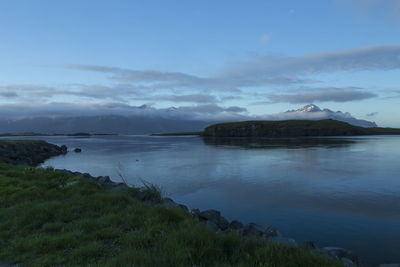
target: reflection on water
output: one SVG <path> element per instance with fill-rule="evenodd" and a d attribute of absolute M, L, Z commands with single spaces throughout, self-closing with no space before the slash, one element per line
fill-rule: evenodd
<path fill-rule="evenodd" d="M 208 209 L 212 208 L 220 210 L 230 220 L 237 219 L 245 222 L 254 222 L 274 225 L 286 235 L 301 241 L 313 240 L 322 246 L 337 246 L 351 249 L 372 264 L 387 262 L 400 262 L 400 163 L 400 137 L 393 136 L 381 137 L 275 139 L 204 139 L 196 137 L 103 136 L 86 138 L 66 137 L 45 137 L 41 138 L 57 144 L 66 144 L 69 148 L 82 147 L 82 153 L 69 153 L 65 156 L 50 159 L 45 165 L 85 172 L 95 175 L 108 175 L 119 181 L 117 172 L 120 165 L 125 178 L 132 184 L 139 184 L 141 179 L 159 185 L 172 198 L 193 208 Z"/>
<path fill-rule="evenodd" d="M 206 145 L 223 146 L 239 146 L 243 148 L 250 149 L 269 149 L 278 148 L 276 149 L 285 148 L 303 148 L 318 147 L 335 148 L 344 146 L 348 146 L 355 143 L 356 140 L 337 138 L 233 138 L 211 137 L 204 137 L 203 140 Z"/>

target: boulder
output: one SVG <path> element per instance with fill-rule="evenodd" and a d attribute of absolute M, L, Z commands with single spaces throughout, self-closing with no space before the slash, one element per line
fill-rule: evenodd
<path fill-rule="evenodd" d="M 129 188 L 130 187 L 125 184 L 125 183 L 117 183 L 111 187 L 110 190 L 115 191 L 122 192 L 126 192 L 124 191 L 128 192 Z"/>
<path fill-rule="evenodd" d="M 308 250 L 313 250 L 318 249 L 317 245 L 312 241 L 302 241 L 304 242 L 300 242 L 299 245 L 301 247 Z"/>
<path fill-rule="evenodd" d="M 229 228 L 232 230 L 236 231 L 240 230 L 245 226 L 242 223 L 236 220 L 232 221 L 229 225 Z"/>
<path fill-rule="evenodd" d="M 109 176 L 100 176 L 96 178 L 96 181 L 102 184 L 106 184 L 111 183 L 111 180 Z"/>
<path fill-rule="evenodd" d="M 244 237 L 255 238 L 262 238 L 264 234 L 264 230 L 263 227 L 257 224 L 253 223 L 249 223 L 243 227 L 242 233 Z"/>
<path fill-rule="evenodd" d="M 211 221 L 217 225 L 218 229 L 224 230 L 228 229 L 229 225 L 229 223 L 227 219 L 221 216 L 220 212 L 216 210 L 207 210 L 200 213 L 199 216 L 200 221 Z"/>
<path fill-rule="evenodd" d="M 199 217 L 202 220 L 218 221 L 219 217 L 221 216 L 219 211 L 215 210 L 205 210 L 207 211 L 200 212 Z"/>
<path fill-rule="evenodd" d="M 189 211 L 187 207 L 187 206 L 180 204 L 179 204 L 175 202 L 170 198 L 163 198 L 162 203 L 163 206 L 170 208 L 175 208 L 182 209 L 186 211 Z"/>
<path fill-rule="evenodd" d="M 192 209 L 191 212 L 193 218 L 199 220 L 200 220 L 200 210 L 198 209 Z"/>
<path fill-rule="evenodd" d="M 283 236 L 275 227 L 271 226 L 268 225 L 265 230 L 264 233 L 264 234 L 266 238 L 275 237 L 281 237 Z"/>
<path fill-rule="evenodd" d="M 214 221 L 207 220 L 205 221 L 201 222 L 205 225 L 210 229 L 215 232 L 219 231 L 219 227 L 218 226 Z"/>
<path fill-rule="evenodd" d="M 346 258 L 350 260 L 357 265 L 358 263 L 359 265 L 359 260 L 357 256 L 352 252 L 348 250 L 342 248 L 336 247 L 325 247 L 321 249 L 320 250 L 320 251 L 338 260 L 342 260 L 342 258 Z"/>
<path fill-rule="evenodd" d="M 352 260 L 345 257 L 344 257 L 340 259 L 342 260 L 341 261 L 343 265 L 343 266 L 348 267 L 355 267 L 359 266 L 352 261 Z"/>

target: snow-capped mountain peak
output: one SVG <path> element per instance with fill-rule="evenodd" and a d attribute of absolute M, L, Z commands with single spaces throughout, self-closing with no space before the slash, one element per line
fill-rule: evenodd
<path fill-rule="evenodd" d="M 168 108 L 167 109 L 168 112 L 172 112 L 178 110 L 176 107 L 173 106 Z"/>
<path fill-rule="evenodd" d="M 319 112 L 322 110 L 319 107 L 313 104 L 309 104 L 307 105 L 302 108 L 296 110 L 296 112 Z"/>
<path fill-rule="evenodd" d="M 337 111 L 335 112 L 329 109 L 321 109 L 317 106 L 313 104 L 309 104 L 297 110 L 290 110 L 283 113 L 285 118 L 290 119 L 308 119 L 313 120 L 328 119 L 332 119 L 341 121 L 349 123 L 356 126 L 367 127 L 377 127 L 376 123 L 369 121 L 357 119 L 355 118 L 348 112 Z"/>

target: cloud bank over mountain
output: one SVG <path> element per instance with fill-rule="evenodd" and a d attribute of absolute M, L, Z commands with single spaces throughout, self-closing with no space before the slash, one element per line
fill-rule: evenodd
<path fill-rule="evenodd" d="M 337 111 L 335 112 L 329 109 L 321 109 L 317 106 L 313 104 L 310 104 L 300 109 L 295 110 L 291 110 L 277 114 L 269 115 L 262 116 L 263 119 L 268 120 L 311 120 L 332 119 L 342 121 L 356 126 L 367 127 L 377 127 L 377 124 L 374 122 L 354 118 L 351 114 L 347 112 Z"/>
<path fill-rule="evenodd" d="M 138 134 L 160 132 L 199 131 L 211 124 L 219 122 L 254 120 L 310 120 L 333 119 L 347 122 L 353 125 L 365 127 L 377 127 L 374 122 L 356 119 L 350 113 L 338 111 L 334 112 L 328 109 L 322 109 L 312 104 L 306 106 L 300 109 L 270 115 L 254 116 L 245 115 L 245 110 L 239 107 L 221 107 L 213 104 L 159 109 L 147 105 L 133 106 L 109 103 L 89 106 L 53 103 L 49 106 L 40 106 L 20 107 L 20 112 L 16 115 L 14 106 L 8 115 L 14 115 L 13 119 L 0 119 L 0 125 L 1 133 L 20 132 L 63 133 L 83 132 L 100 133 L 123 133 Z M 5 108 L 1 107 L 0 112 L 5 113 Z M 29 116 L 29 114 L 36 114 L 36 116 Z M 52 115 L 48 116 L 50 109 Z"/>

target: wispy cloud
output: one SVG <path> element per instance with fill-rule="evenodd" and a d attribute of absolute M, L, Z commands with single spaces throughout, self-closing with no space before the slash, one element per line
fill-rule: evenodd
<path fill-rule="evenodd" d="M 366 114 L 367 117 L 371 117 L 375 116 L 379 114 L 379 112 L 373 112 Z"/>
<path fill-rule="evenodd" d="M 377 95 L 373 93 L 363 91 L 356 88 L 349 87 L 351 88 L 302 88 L 301 91 L 311 91 L 309 92 L 300 93 L 282 94 L 274 94 L 268 95 L 269 101 L 273 103 L 278 103 L 283 102 L 295 104 L 303 103 L 324 102 L 329 102 L 327 101 L 336 102 L 343 102 L 358 101 L 371 98 L 377 97 Z"/>
<path fill-rule="evenodd" d="M 0 106 L 0 116 L 3 117 L 16 119 L 30 117 L 61 117 L 110 115 L 134 116 L 157 117 L 161 117 L 177 119 L 204 120 L 212 121 L 221 120 L 242 120 L 249 117 L 240 114 L 248 112 L 246 108 L 235 106 L 230 106 L 226 107 L 213 104 L 203 104 L 187 106 L 181 106 L 173 109 L 165 108 L 157 108 L 147 105 L 135 106 L 118 102 L 81 103 L 52 102 L 45 104 L 32 103 L 16 104 L 8 104 Z"/>
<path fill-rule="evenodd" d="M 388 70 L 396 69 L 400 69 L 400 44 L 399 45 L 366 47 L 349 50 L 336 51 L 324 53 L 290 57 L 274 56 L 265 56 L 256 58 L 252 60 L 238 63 L 233 66 L 228 66 L 222 75 L 225 77 L 253 77 L 253 79 L 265 77 L 266 75 L 270 77 L 289 77 L 292 75 L 309 75 L 319 73 L 330 73 L 344 71 Z"/>
<path fill-rule="evenodd" d="M 396 17 L 394 18 L 399 19 L 400 11 L 400 2 L 397 0 L 356 0 L 351 3 L 357 10 L 359 12 L 364 16 L 369 16 L 374 13 L 378 10 L 382 11 L 382 10 L 389 16 Z M 349 5 L 348 1 L 341 1 L 342 4 Z"/>
<path fill-rule="evenodd" d="M 337 51 L 299 56 L 262 56 L 254 58 L 250 60 L 238 62 L 231 62 L 213 76 L 207 77 L 203 77 L 181 72 L 163 72 L 155 70 L 137 70 L 123 69 L 114 67 L 73 64 L 66 67 L 77 70 L 102 72 L 111 74 L 110 79 L 119 83 L 125 83 L 140 84 L 156 90 L 159 89 L 186 89 L 219 90 L 232 91 L 246 87 L 254 87 L 272 84 L 294 84 L 309 83 L 314 80 L 309 76 L 321 73 L 331 73 L 345 71 L 376 71 L 400 69 L 400 44 L 388 46 L 361 47 L 357 49 Z"/>
<path fill-rule="evenodd" d="M 189 94 L 187 95 L 172 95 L 158 96 L 156 95 L 152 97 L 152 99 L 157 100 L 164 100 L 174 102 L 182 102 L 203 103 L 213 103 L 220 102 L 216 96 L 207 94 Z"/>
<path fill-rule="evenodd" d="M 18 94 L 16 92 L 8 91 L 0 91 L 0 97 L 5 98 L 14 98 L 18 97 Z"/>

